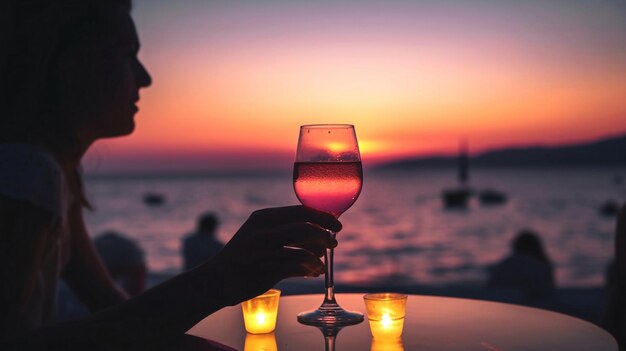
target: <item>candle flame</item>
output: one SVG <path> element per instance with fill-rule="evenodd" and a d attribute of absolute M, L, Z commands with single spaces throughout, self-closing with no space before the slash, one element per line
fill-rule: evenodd
<path fill-rule="evenodd" d="M 392 321 L 391 317 L 387 314 L 385 313 L 382 317 L 382 326 L 385 328 L 389 328 L 391 325 Z"/>
<path fill-rule="evenodd" d="M 256 315 L 256 320 L 259 325 L 264 325 L 266 322 L 266 318 L 267 320 L 266 314 L 262 312 L 258 312 Z"/>

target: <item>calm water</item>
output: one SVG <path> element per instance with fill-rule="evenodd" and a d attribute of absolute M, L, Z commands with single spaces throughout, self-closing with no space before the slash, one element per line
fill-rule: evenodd
<path fill-rule="evenodd" d="M 626 169 L 566 169 L 556 170 L 534 169 L 510 170 L 492 169 L 474 170 L 469 181 L 477 189 L 492 188 L 508 193 L 509 201 L 503 206 L 483 207 L 473 198 L 467 210 L 445 210 L 439 197 L 442 189 L 455 184 L 455 172 L 451 170 L 430 170 L 408 173 L 379 173 L 365 172 L 364 188 L 357 203 L 341 217 L 345 229 L 338 236 L 339 246 L 336 252 L 336 280 L 342 283 L 363 283 L 385 279 L 401 279 L 407 283 L 440 284 L 468 282 L 479 283 L 485 279 L 485 267 L 508 254 L 511 239 L 520 228 L 532 228 L 542 235 L 548 253 L 556 267 L 557 284 L 561 286 L 585 286 L 602 284 L 605 267 L 612 254 L 614 219 L 601 216 L 598 209 L 607 200 L 622 201 L 626 199 Z M 117 230 L 135 238 L 145 250 L 150 271 L 173 273 L 180 271 L 181 261 L 179 254 L 181 237 L 194 228 L 197 215 L 208 210 L 216 212 L 221 221 L 217 237 L 226 242 L 252 212 L 258 208 L 296 204 L 297 200 L 293 192 L 290 173 L 282 176 L 250 177 L 220 177 L 88 178 L 87 189 L 96 210 L 87 214 L 88 226 L 93 236 L 107 229 Z M 147 191 L 165 194 L 166 201 L 162 206 L 148 207 L 141 200 Z M 616 174 L 625 179 L 624 184 L 615 184 Z"/>

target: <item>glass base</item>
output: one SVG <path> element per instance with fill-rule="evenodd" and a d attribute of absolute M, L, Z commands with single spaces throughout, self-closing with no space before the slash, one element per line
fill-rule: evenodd
<path fill-rule="evenodd" d="M 315 326 L 343 326 L 352 325 L 360 323 L 364 320 L 363 314 L 359 312 L 349 311 L 345 310 L 337 304 L 324 304 L 316 310 L 301 313 L 297 315 L 297 320 L 303 324 Z"/>

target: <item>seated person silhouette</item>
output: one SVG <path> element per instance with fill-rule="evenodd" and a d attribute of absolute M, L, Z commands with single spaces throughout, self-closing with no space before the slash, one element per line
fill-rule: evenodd
<path fill-rule="evenodd" d="M 143 251 L 135 241 L 115 231 L 108 231 L 103 233 L 94 239 L 94 244 L 102 260 L 114 281 L 130 296 L 134 296 L 144 291 L 146 287 L 146 273 L 147 271 Z"/>
<path fill-rule="evenodd" d="M 620 350 L 626 349 L 626 254 L 626 204 L 622 206 L 619 214 L 616 228 L 615 241 L 614 258 L 609 269 L 607 282 L 608 298 L 604 319 L 604 328 L 608 331 L 617 339 Z"/>
<path fill-rule="evenodd" d="M 490 273 L 487 283 L 487 288 L 499 289 L 513 291 L 519 294 L 519 303 L 535 306 L 544 306 L 552 302 L 554 291 L 554 284 L 553 267 L 544 250 L 540 239 L 537 234 L 530 230 L 521 230 L 512 242 L 512 253 L 489 269 Z"/>
<path fill-rule="evenodd" d="M 120 233 L 113 231 L 107 231 L 96 237 L 93 241 L 95 248 L 111 277 L 117 286 L 124 291 L 130 296 L 138 295 L 146 289 L 146 280 L 147 270 L 144 258 L 144 254 L 139 245 L 133 240 Z M 87 307 L 79 301 L 78 297 L 73 293 L 66 283 L 63 282 L 59 284 L 58 293 L 57 319 L 64 321 L 74 320 L 88 315 L 89 311 Z"/>
<path fill-rule="evenodd" d="M 196 231 L 188 235 L 182 239 L 182 251 L 184 262 L 184 270 L 188 270 L 199 265 L 219 252 L 225 245 L 214 237 L 218 222 L 217 216 L 213 213 L 205 213 L 199 218 Z"/>

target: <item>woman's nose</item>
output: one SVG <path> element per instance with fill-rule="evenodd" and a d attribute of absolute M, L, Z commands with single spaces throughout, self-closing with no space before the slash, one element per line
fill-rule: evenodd
<path fill-rule="evenodd" d="M 152 83 L 152 79 L 150 75 L 144 65 L 139 61 L 137 61 L 137 70 L 136 74 L 137 78 L 137 82 L 140 87 L 147 87 L 151 85 Z"/>

